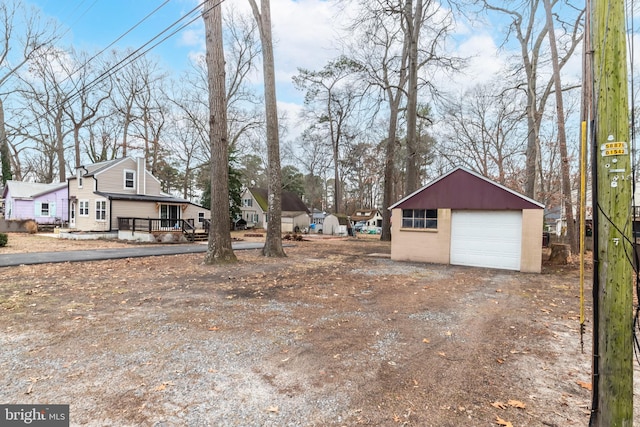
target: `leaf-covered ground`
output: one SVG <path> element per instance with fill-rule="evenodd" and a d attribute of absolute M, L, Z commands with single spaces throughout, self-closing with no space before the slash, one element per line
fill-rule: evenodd
<path fill-rule="evenodd" d="M 587 326 L 582 353 L 579 330 L 578 272 L 575 266 L 543 270 L 542 275 L 438 265 L 393 262 L 389 259 L 390 245 L 373 239 L 354 238 L 336 240 L 318 239 L 293 243 L 284 259 L 266 259 L 257 251 L 236 251 L 237 265 L 203 266 L 203 255 L 189 255 L 0 268 L 0 401 L 7 403 L 70 403 L 71 424 L 95 426 L 394 426 L 584 426 L 588 423 L 590 401 L 591 321 Z M 14 251 L 46 238 L 39 236 L 10 236 Z M 74 248 L 73 243 L 60 243 L 59 250 Z"/>

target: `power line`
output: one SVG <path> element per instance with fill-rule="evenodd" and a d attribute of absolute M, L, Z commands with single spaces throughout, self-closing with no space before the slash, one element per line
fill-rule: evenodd
<path fill-rule="evenodd" d="M 140 47 L 132 52 L 109 69 L 101 74 L 82 88 L 76 91 L 66 98 L 65 103 L 69 103 L 74 101 L 85 90 L 91 89 L 118 72 L 173 36 L 193 23 L 210 10 L 221 5 L 226 0 L 220 0 L 208 9 L 203 11 L 192 17 L 192 15 L 208 2 L 204 0 L 180 18 L 161 31 Z M 167 0 L 161 5 L 136 24 L 130 29 L 76 70 L 64 79 L 61 83 L 65 81 L 88 65 L 88 63 L 96 58 L 156 12 L 171 0 Z M 39 115 L 35 120 L 28 124 L 28 126 L 45 117 L 51 111 L 47 110 Z M 188 18 L 188 21 L 174 29 L 173 28 Z M 59 87 L 59 82 L 54 84 Z"/>

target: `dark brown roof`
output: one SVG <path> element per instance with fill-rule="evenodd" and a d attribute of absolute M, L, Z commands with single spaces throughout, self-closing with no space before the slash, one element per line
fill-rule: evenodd
<path fill-rule="evenodd" d="M 307 207 L 297 194 L 286 191 L 281 191 L 281 208 L 282 212 L 305 212 L 309 215 L 309 211 Z M 248 188 L 264 212 L 268 211 L 268 193 L 267 189 L 259 188 Z"/>
<path fill-rule="evenodd" d="M 437 179 L 391 206 L 390 209 L 396 208 L 409 209 L 430 209 L 445 208 L 463 210 L 506 210 L 543 209 L 544 205 L 539 203 L 467 169 L 459 167 Z"/>

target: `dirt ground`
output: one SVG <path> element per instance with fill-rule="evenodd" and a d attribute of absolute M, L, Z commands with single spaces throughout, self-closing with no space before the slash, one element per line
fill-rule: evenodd
<path fill-rule="evenodd" d="M 203 254 L 0 268 L 0 403 L 70 404 L 71 425 L 96 426 L 503 426 L 587 426 L 590 406 L 591 337 L 590 283 L 586 287 L 588 319 L 582 352 L 579 331 L 579 283 L 577 266 L 545 268 L 540 275 L 505 271 L 390 261 L 390 244 L 363 237 L 339 239 L 310 239 L 287 246 L 285 259 L 265 259 L 258 250 L 236 251 L 237 265 L 203 266 Z M 10 235 L 8 248 L 0 248 L 0 253 L 129 246 L 115 241 L 70 242 L 39 235 Z"/>

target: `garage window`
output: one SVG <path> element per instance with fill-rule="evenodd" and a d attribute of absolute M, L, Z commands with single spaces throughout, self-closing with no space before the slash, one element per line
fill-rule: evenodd
<path fill-rule="evenodd" d="M 437 229 L 437 209 L 403 209 L 402 228 L 427 229 Z"/>

